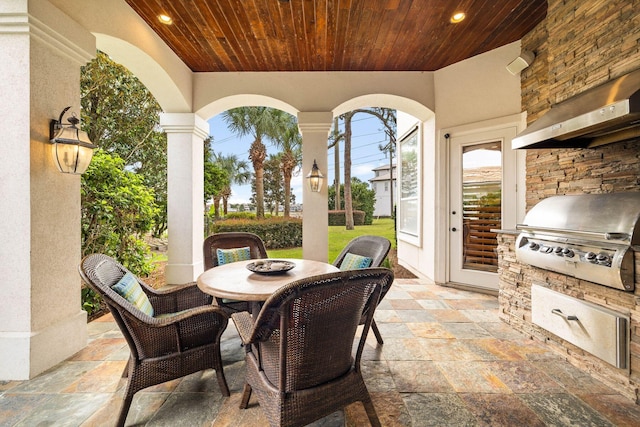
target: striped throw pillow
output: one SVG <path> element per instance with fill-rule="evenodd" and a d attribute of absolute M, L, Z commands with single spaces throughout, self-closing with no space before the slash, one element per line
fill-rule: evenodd
<path fill-rule="evenodd" d="M 144 313 L 153 317 L 154 313 L 154 310 L 147 296 L 141 287 L 136 278 L 133 274 L 128 272 L 117 283 L 112 286 L 112 289 Z"/>
<path fill-rule="evenodd" d="M 216 253 L 218 261 L 218 265 L 221 265 L 251 259 L 250 247 L 240 247 L 242 248 L 222 249 L 217 249 Z"/>
<path fill-rule="evenodd" d="M 367 268 L 370 266 L 373 260 L 372 258 L 358 255 L 350 253 L 347 253 L 344 258 L 340 266 L 340 270 L 343 271 Z"/>

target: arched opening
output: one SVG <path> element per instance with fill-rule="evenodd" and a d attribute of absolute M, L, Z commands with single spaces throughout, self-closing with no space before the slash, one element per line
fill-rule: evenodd
<path fill-rule="evenodd" d="M 126 67 L 146 86 L 166 112 L 191 112 L 191 82 L 176 82 L 176 76 L 169 73 L 153 58 L 140 48 L 124 40 L 105 34 L 95 33 L 97 49 L 106 53 L 116 62 Z"/>

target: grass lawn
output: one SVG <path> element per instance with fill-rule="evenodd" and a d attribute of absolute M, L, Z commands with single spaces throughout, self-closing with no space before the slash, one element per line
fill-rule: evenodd
<path fill-rule="evenodd" d="M 394 224 L 392 219 L 386 218 L 382 219 L 374 220 L 372 225 L 362 226 L 358 226 L 353 230 L 346 230 L 344 226 L 330 226 L 328 231 L 329 235 L 328 262 L 332 263 L 341 251 L 351 239 L 361 235 L 378 235 L 388 238 L 392 244 L 392 248 L 396 247 Z M 163 267 L 157 268 L 148 276 L 144 278 L 147 283 L 154 287 L 159 287 L 164 285 L 164 265 L 167 260 L 167 252 L 154 252 L 152 255 L 152 262 Z M 302 247 L 268 250 L 267 253 L 270 258 L 285 258 L 302 259 Z M 386 260 L 383 266 L 391 268 Z"/>
<path fill-rule="evenodd" d="M 393 220 L 388 217 L 383 219 L 374 219 L 372 225 L 356 226 L 354 230 L 346 230 L 344 226 L 328 226 L 329 237 L 328 250 L 328 261 L 331 263 L 351 239 L 363 235 L 376 235 L 388 238 L 391 242 L 394 249 L 395 247 L 395 233 Z M 269 258 L 302 258 L 302 246 L 296 248 L 268 250 L 268 254 Z"/>

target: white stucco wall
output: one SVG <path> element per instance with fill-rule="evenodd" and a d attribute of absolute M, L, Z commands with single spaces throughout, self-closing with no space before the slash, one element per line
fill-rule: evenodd
<path fill-rule="evenodd" d="M 435 72 L 436 111 L 438 119 L 438 129 L 442 129 L 515 114 L 521 112 L 520 81 L 520 76 L 510 74 L 505 67 L 520 54 L 520 42 L 518 41 L 449 66 Z"/>
<path fill-rule="evenodd" d="M 448 155 L 445 140 L 441 130 L 455 126 L 459 126 L 520 113 L 520 76 L 513 76 L 505 68 L 520 52 L 520 42 L 515 42 L 510 44 L 434 72 L 435 109 L 435 119 L 424 123 L 422 131 L 422 231 L 420 240 L 398 238 L 398 259 L 401 264 L 415 273 L 441 283 L 447 282 L 448 233 L 447 228 L 448 198 Z M 416 124 L 416 120 L 408 116 L 398 114 L 398 134 L 401 135 Z"/>
<path fill-rule="evenodd" d="M 432 72 L 270 72 L 266 73 L 252 72 L 235 73 L 198 73 L 194 75 L 194 110 L 204 118 L 210 118 L 228 109 L 241 105 L 264 105 L 282 109 L 294 115 L 298 112 L 317 112 L 330 111 L 337 115 L 356 108 L 376 106 L 386 106 L 401 109 L 418 117 L 425 116 L 425 107 L 432 110 L 435 97 Z"/>
<path fill-rule="evenodd" d="M 80 67 L 93 56 L 95 43 L 92 35 L 49 3 L 16 0 L 0 3 L 0 13 L 3 17 L 0 29 L 0 108 L 6 121 L 2 129 L 10 135 L 0 147 L 0 183 L 2 202 L 0 206 L 0 273 L 2 288 L 0 303 L 0 379 L 26 379 L 34 376 L 75 353 L 87 344 L 86 313 L 80 309 L 80 280 L 77 270 L 80 259 L 80 177 L 58 173 L 51 156 L 51 146 L 48 142 L 49 120 L 58 117 L 62 109 L 68 106 L 79 114 L 80 94 Z"/>

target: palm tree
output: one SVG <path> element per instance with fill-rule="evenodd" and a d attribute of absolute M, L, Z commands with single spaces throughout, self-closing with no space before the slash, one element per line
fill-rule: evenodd
<path fill-rule="evenodd" d="M 262 140 L 264 138 L 274 134 L 274 130 L 273 109 L 266 107 L 239 107 L 227 111 L 223 113 L 223 117 L 227 125 L 229 130 L 241 136 L 250 135 L 254 138 L 249 150 L 249 158 L 253 165 L 256 183 L 256 219 L 264 219 L 264 185 L 263 181 L 264 169 L 263 164 L 267 154 L 266 148 Z"/>
<path fill-rule="evenodd" d="M 347 230 L 351 230 L 355 229 L 353 215 L 353 206 L 351 186 L 351 139 L 352 133 L 351 120 L 358 110 L 353 110 L 342 115 L 344 126 L 344 191 L 345 213 L 345 227 Z"/>
<path fill-rule="evenodd" d="M 221 192 L 221 197 L 223 205 L 223 212 L 226 217 L 228 210 L 228 200 L 232 193 L 231 186 L 233 184 L 242 185 L 248 183 L 251 177 L 251 173 L 247 162 L 239 159 L 236 155 L 233 154 L 224 156 L 221 152 L 220 154 L 213 153 L 214 163 L 227 172 L 229 180 L 229 184 L 224 187 Z"/>
<path fill-rule="evenodd" d="M 297 121 L 292 115 L 280 110 L 276 110 L 275 113 L 277 132 L 273 139 L 275 145 L 281 150 L 280 161 L 280 167 L 283 175 L 284 199 L 284 218 L 290 217 L 291 188 L 290 185 L 293 172 L 300 165 L 302 156 L 301 150 L 302 144 L 302 137 L 298 128 Z"/>

